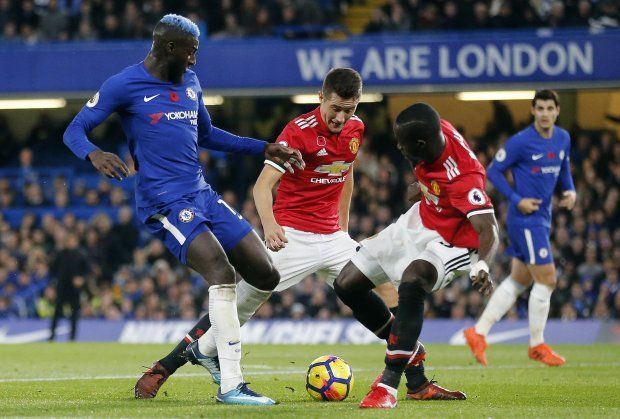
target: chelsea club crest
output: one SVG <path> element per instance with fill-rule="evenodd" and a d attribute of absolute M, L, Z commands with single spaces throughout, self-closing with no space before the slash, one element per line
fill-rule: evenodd
<path fill-rule="evenodd" d="M 192 209 L 186 208 L 187 209 L 183 209 L 180 211 L 178 216 L 180 221 L 184 223 L 188 223 L 192 221 L 194 218 L 194 212 Z"/>

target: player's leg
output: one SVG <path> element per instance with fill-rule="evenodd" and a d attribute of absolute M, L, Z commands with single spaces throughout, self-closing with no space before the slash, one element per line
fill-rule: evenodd
<path fill-rule="evenodd" d="M 267 300 L 278 283 L 280 278 L 279 274 L 262 242 L 255 232 L 251 231 L 234 247 L 228 253 L 229 260 L 243 279 L 237 283 L 237 314 L 241 326 L 250 319 L 259 307 Z M 198 341 L 198 350 L 206 357 L 217 357 L 217 348 L 213 331 L 209 329 Z"/>
<path fill-rule="evenodd" d="M 508 225 L 508 233 L 510 244 L 507 253 L 513 255 L 510 274 L 504 279 L 493 293 L 475 327 L 468 328 L 464 332 L 465 339 L 476 360 L 483 365 L 488 365 L 485 351 L 487 346 L 486 337 L 493 325 L 503 317 L 514 304 L 519 296 L 532 282 L 532 277 L 526 263 L 529 259 L 531 253 L 528 247 L 528 239 L 530 230 L 522 227 Z"/>
<path fill-rule="evenodd" d="M 361 402 L 360 407 L 367 408 L 392 408 L 396 406 L 397 389 L 400 383 L 401 378 L 409 361 L 414 354 L 422 327 L 424 307 L 424 300 L 437 280 L 437 271 L 432 264 L 424 260 L 414 260 L 403 272 L 401 285 L 399 287 L 399 309 L 391 328 L 385 360 L 385 366 L 380 383 L 372 390 L 368 394 Z"/>
<path fill-rule="evenodd" d="M 320 265 L 320 261 L 317 260 L 317 252 L 313 252 L 312 234 L 286 228 L 288 242 L 286 247 L 277 252 L 266 250 L 263 244 L 255 233 L 249 234 L 240 243 L 241 247 L 229 254 L 230 260 L 240 273 L 244 279 L 238 283 L 238 299 L 237 303 L 240 325 L 244 324 L 268 298 L 271 292 L 266 293 L 254 285 L 263 280 L 265 289 L 271 287 L 276 283 L 275 290 L 281 291 L 295 285 L 309 275 L 315 272 Z M 217 353 L 214 337 L 212 331 L 208 331 L 198 341 L 200 353 L 207 357 L 214 357 Z M 210 372 L 214 375 L 213 369 L 203 364 Z M 262 266 L 259 271 L 255 266 Z"/>
<path fill-rule="evenodd" d="M 398 292 L 395 286 L 390 282 L 388 282 L 377 286 L 374 290 L 384 302 L 392 313 L 395 315 L 398 309 Z"/>
<path fill-rule="evenodd" d="M 363 325 L 381 339 L 387 339 L 393 318 L 392 314 L 385 303 L 373 290 L 377 284 L 382 284 L 390 281 L 377 264 L 368 267 L 363 264 L 360 270 L 357 265 L 362 258 L 366 257 L 364 248 L 360 248 L 361 256 L 356 255 L 351 261 L 346 264 L 334 282 L 334 290 L 343 303 L 351 309 L 355 318 Z"/>
<path fill-rule="evenodd" d="M 65 295 L 65 291 L 59 286 L 57 288 L 57 296 L 55 304 L 55 308 L 53 316 L 50 327 L 50 335 L 48 339 L 50 342 L 55 340 L 55 334 L 58 322 L 63 316 L 63 311 Z"/>
<path fill-rule="evenodd" d="M 528 353 L 529 357 L 550 366 L 562 366 L 565 362 L 565 358 L 553 351 L 549 346 L 544 343 L 544 332 L 549 312 L 551 295 L 556 285 L 556 273 L 554 263 L 540 265 L 529 265 L 528 267 L 534 279 L 534 284 L 530 292 L 528 312 L 530 331 L 530 347 Z"/>
<path fill-rule="evenodd" d="M 79 291 L 75 291 L 75 293 L 71 296 L 70 300 L 71 312 L 71 317 L 70 322 L 71 320 L 70 339 L 71 341 L 75 341 L 77 334 L 77 326 L 80 314 L 80 308 Z"/>

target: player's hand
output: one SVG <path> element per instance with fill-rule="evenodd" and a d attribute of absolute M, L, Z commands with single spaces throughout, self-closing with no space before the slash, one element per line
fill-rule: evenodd
<path fill-rule="evenodd" d="M 266 146 L 265 151 L 265 157 L 279 165 L 285 167 L 289 172 L 293 173 L 294 169 L 291 164 L 293 164 L 302 171 L 305 167 L 305 163 L 299 150 L 276 143 L 271 143 Z"/>
<path fill-rule="evenodd" d="M 420 198 L 421 191 L 419 182 L 416 181 L 408 185 L 406 196 L 407 200 L 409 203 L 413 203 L 419 200 Z"/>
<path fill-rule="evenodd" d="M 97 171 L 110 178 L 114 178 L 118 180 L 121 180 L 129 175 L 129 170 L 125 163 L 114 153 L 105 152 L 101 150 L 96 150 L 88 154 L 89 159 Z"/>
<path fill-rule="evenodd" d="M 562 198 L 559 203 L 560 208 L 561 207 L 569 209 L 567 210 L 572 210 L 575 205 L 576 201 L 576 192 L 571 190 L 569 191 L 564 191 L 562 194 Z"/>
<path fill-rule="evenodd" d="M 288 242 L 288 241 L 285 235 L 285 232 L 281 226 L 276 223 L 269 225 L 264 225 L 264 231 L 265 243 L 268 249 L 276 252 L 284 248 Z"/>
<path fill-rule="evenodd" d="M 480 260 L 472 266 L 470 273 L 470 278 L 472 282 L 473 287 L 478 290 L 481 294 L 486 295 L 490 294 L 494 287 L 493 283 L 489 274 L 489 268 L 486 262 L 482 260 Z"/>
<path fill-rule="evenodd" d="M 520 212 L 527 215 L 539 210 L 540 205 L 543 201 L 541 199 L 533 198 L 524 198 L 520 200 L 517 206 Z"/>

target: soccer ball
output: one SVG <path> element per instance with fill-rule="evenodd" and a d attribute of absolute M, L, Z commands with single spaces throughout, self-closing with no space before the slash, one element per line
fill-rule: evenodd
<path fill-rule="evenodd" d="M 309 367 L 306 378 L 306 388 L 309 394 L 316 400 L 329 401 L 341 401 L 346 399 L 353 387 L 354 380 L 352 371 L 350 367 L 345 361 L 338 357 L 333 355 L 325 355 L 313 360 Z"/>

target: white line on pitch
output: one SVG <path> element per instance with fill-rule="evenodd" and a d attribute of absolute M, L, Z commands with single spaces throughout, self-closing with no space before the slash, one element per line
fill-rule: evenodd
<path fill-rule="evenodd" d="M 47 377 L 19 378 L 10 378 L 0 379 L 0 383 L 29 382 L 48 382 L 65 381 L 88 380 L 127 379 L 131 378 L 135 379 L 139 378 L 139 374 L 133 374 L 131 375 L 112 375 L 90 376 Z M 505 365 L 482 367 L 478 365 L 458 366 L 459 365 L 447 366 L 425 367 L 427 371 L 456 370 L 477 370 L 484 371 L 496 369 L 526 369 L 541 368 L 542 366 L 538 364 L 531 364 L 529 365 Z M 249 376 L 264 375 L 275 375 L 304 374 L 306 370 L 289 369 L 269 371 L 254 371 L 245 368 L 243 373 Z M 620 366 L 620 362 L 600 363 L 586 363 L 573 364 L 567 363 L 561 369 L 572 368 L 584 368 L 601 366 L 606 367 L 616 367 Z M 176 377 L 199 377 L 210 378 L 206 372 L 204 373 L 177 373 L 173 375 Z M 371 371 L 380 372 L 380 365 L 375 369 L 354 369 L 354 372 L 373 372 Z"/>

